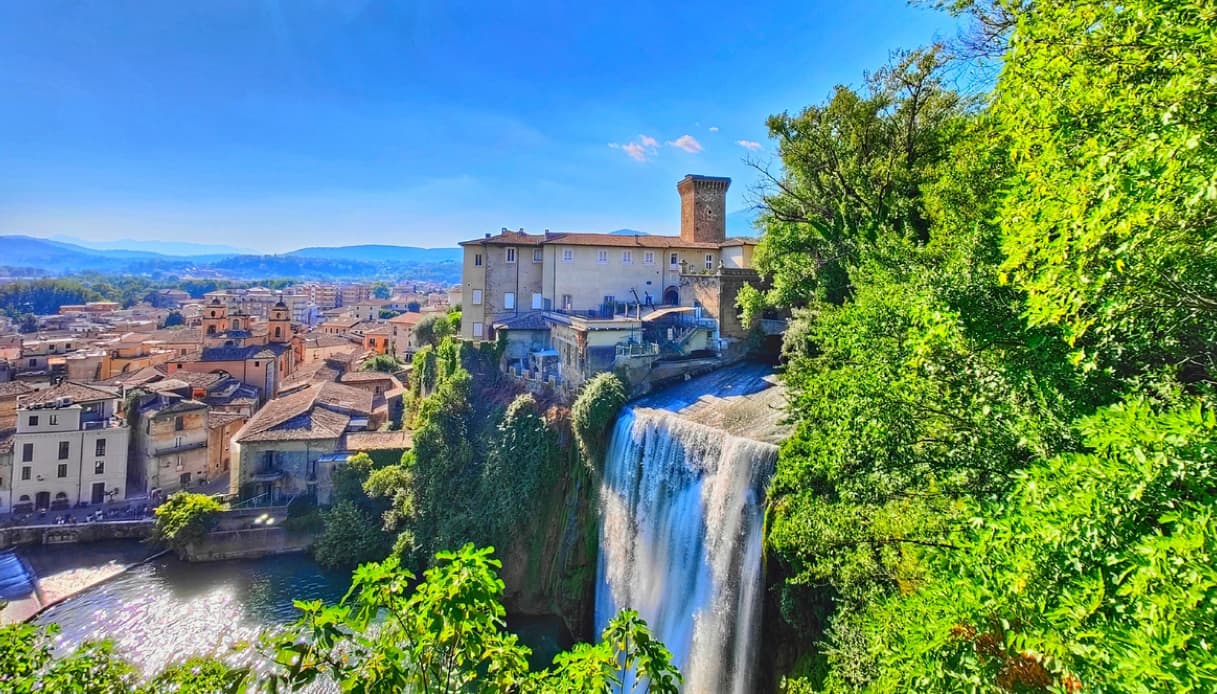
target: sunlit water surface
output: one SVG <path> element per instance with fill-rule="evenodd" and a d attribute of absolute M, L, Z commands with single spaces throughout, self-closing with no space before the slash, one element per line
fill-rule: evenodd
<path fill-rule="evenodd" d="M 146 563 L 46 610 L 34 620 L 41 624 L 57 623 L 61 629 L 56 642 L 67 651 L 84 641 L 108 638 L 115 642 L 117 652 L 150 674 L 193 655 L 220 655 L 232 663 L 258 667 L 264 661 L 251 650 L 233 650 L 239 643 L 255 641 L 262 630 L 288 624 L 298 616 L 292 600 L 320 599 L 328 603 L 336 602 L 349 587 L 350 572 L 323 569 L 306 554 L 290 554 L 265 559 L 192 564 L 167 556 Z M 557 617 L 512 617 L 508 625 L 535 651 L 534 666 L 544 667 L 558 650 L 570 646 L 570 638 Z M 332 688 L 320 686 L 313 691 L 326 691 Z"/>

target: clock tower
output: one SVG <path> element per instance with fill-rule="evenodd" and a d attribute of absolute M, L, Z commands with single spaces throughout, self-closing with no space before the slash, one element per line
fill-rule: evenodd
<path fill-rule="evenodd" d="M 687 242 L 721 243 L 725 241 L 725 196 L 730 183 L 730 178 L 705 176 L 688 174 L 676 185 L 681 198 L 681 240 Z"/>

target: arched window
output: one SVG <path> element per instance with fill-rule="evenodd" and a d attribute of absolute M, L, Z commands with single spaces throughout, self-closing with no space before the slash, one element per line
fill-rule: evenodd
<path fill-rule="evenodd" d="M 24 494 L 19 497 L 19 502 L 22 503 L 29 503 L 30 501 L 30 496 L 25 494 Z"/>
<path fill-rule="evenodd" d="M 282 333 L 282 329 L 280 326 L 276 326 L 275 329 L 274 333 L 276 338 L 277 338 L 281 337 Z"/>
<path fill-rule="evenodd" d="M 209 325 L 207 328 L 207 334 L 210 335 L 214 335 L 216 331 L 216 327 L 213 325 Z"/>
<path fill-rule="evenodd" d="M 57 500 L 65 500 L 67 499 L 67 495 L 66 493 L 61 491 L 61 492 L 56 493 L 55 498 Z"/>

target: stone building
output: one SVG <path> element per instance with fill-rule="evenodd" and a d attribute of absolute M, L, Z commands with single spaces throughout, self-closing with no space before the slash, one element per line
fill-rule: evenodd
<path fill-rule="evenodd" d="M 700 353 L 739 354 L 752 327 L 741 323 L 734 303 L 742 285 L 760 280 L 751 263 L 756 240 L 726 237 L 726 195 L 731 179 L 689 175 L 676 184 L 682 206 L 679 236 L 560 233 L 531 234 L 503 229 L 499 234 L 463 242 L 462 309 L 461 338 L 476 341 L 496 339 L 502 333 L 507 341 L 506 368 L 533 380 L 576 383 L 595 373 L 638 362 Z"/>
<path fill-rule="evenodd" d="M 133 425 L 128 480 L 131 488 L 147 495 L 154 491 L 166 495 L 181 489 L 190 489 L 206 482 L 210 478 L 208 445 L 209 441 L 208 415 L 209 407 L 204 403 L 190 398 L 191 386 L 183 381 L 170 379 L 148 386 L 156 390 L 133 403 L 133 411 L 128 414 L 128 421 Z"/>

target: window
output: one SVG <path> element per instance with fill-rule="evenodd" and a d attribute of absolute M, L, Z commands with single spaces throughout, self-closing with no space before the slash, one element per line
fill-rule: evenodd
<path fill-rule="evenodd" d="M 670 253 L 670 265 L 675 266 L 679 265 L 679 259 L 677 253 Z"/>
<path fill-rule="evenodd" d="M 33 358 L 31 358 L 30 357 L 28 366 L 31 367 L 36 367 L 37 365 L 37 359 Z"/>
<path fill-rule="evenodd" d="M 58 424 L 58 415 L 49 415 L 49 419 L 48 424 L 54 426 Z"/>
<path fill-rule="evenodd" d="M 705 269 L 709 270 L 713 269 L 713 254 L 705 254 Z"/>
<path fill-rule="evenodd" d="M 472 292 L 472 305 L 482 305 L 482 289 L 473 289 Z"/>
<path fill-rule="evenodd" d="M 543 249 L 539 248 L 535 248 L 533 252 L 533 263 L 539 263 L 543 261 Z"/>
<path fill-rule="evenodd" d="M 32 468 L 29 466 L 23 466 L 21 469 L 20 477 L 22 481 L 29 481 L 32 476 Z"/>
<path fill-rule="evenodd" d="M 476 268 L 482 266 L 482 255 L 479 253 L 474 255 L 474 264 Z"/>
<path fill-rule="evenodd" d="M 515 293 L 511 292 L 506 292 L 504 295 L 504 308 L 508 310 L 515 310 Z"/>
<path fill-rule="evenodd" d="M 534 310 L 539 310 L 543 308 L 544 302 L 542 294 L 538 293 L 532 293 L 532 303 L 531 308 Z"/>
<path fill-rule="evenodd" d="M 254 361 L 254 364 L 253 364 L 255 368 L 259 368 L 260 366 L 260 362 L 258 361 Z"/>
<path fill-rule="evenodd" d="M 65 463 L 59 463 L 57 466 L 57 477 L 62 479 L 68 477 L 68 465 Z"/>
<path fill-rule="evenodd" d="M 24 443 L 22 447 L 22 462 L 31 462 L 33 458 L 33 447 L 34 447 L 32 443 Z"/>
<path fill-rule="evenodd" d="M 174 431 L 182 431 L 184 428 L 184 418 L 181 416 L 176 416 L 174 423 Z"/>
<path fill-rule="evenodd" d="M 654 264 L 655 260 L 655 255 L 653 251 L 646 251 L 644 254 L 644 258 L 643 260 L 644 264 Z"/>
<path fill-rule="evenodd" d="M 622 253 L 622 264 L 632 264 L 632 250 L 624 250 Z"/>
<path fill-rule="evenodd" d="M 597 262 L 603 264 L 608 263 L 608 254 L 606 250 L 601 250 L 597 252 Z"/>
<path fill-rule="evenodd" d="M 39 423 L 39 416 L 32 415 L 28 417 L 28 422 L 30 426 L 37 426 Z"/>
<path fill-rule="evenodd" d="M 58 459 L 63 460 L 68 459 L 70 452 L 70 442 L 66 441 L 60 441 L 58 448 Z"/>
<path fill-rule="evenodd" d="M 95 461 L 94 470 L 94 474 L 104 474 L 105 465 L 104 461 Z"/>
<path fill-rule="evenodd" d="M 563 262 L 569 263 L 574 261 L 573 253 L 573 249 L 563 249 Z"/>
<path fill-rule="evenodd" d="M 95 443 L 95 456 L 106 456 L 106 439 L 97 439 Z"/>
<path fill-rule="evenodd" d="M 474 322 L 472 325 L 472 333 L 473 337 L 479 337 L 479 338 L 483 336 L 483 323 L 479 322 Z"/>
<path fill-rule="evenodd" d="M 516 263 L 516 248 L 512 247 L 508 247 L 506 250 L 506 263 Z"/>
<path fill-rule="evenodd" d="M 562 307 L 564 310 L 568 310 L 572 309 L 573 305 L 573 299 L 571 294 L 563 294 L 561 298 L 562 300 Z"/>

